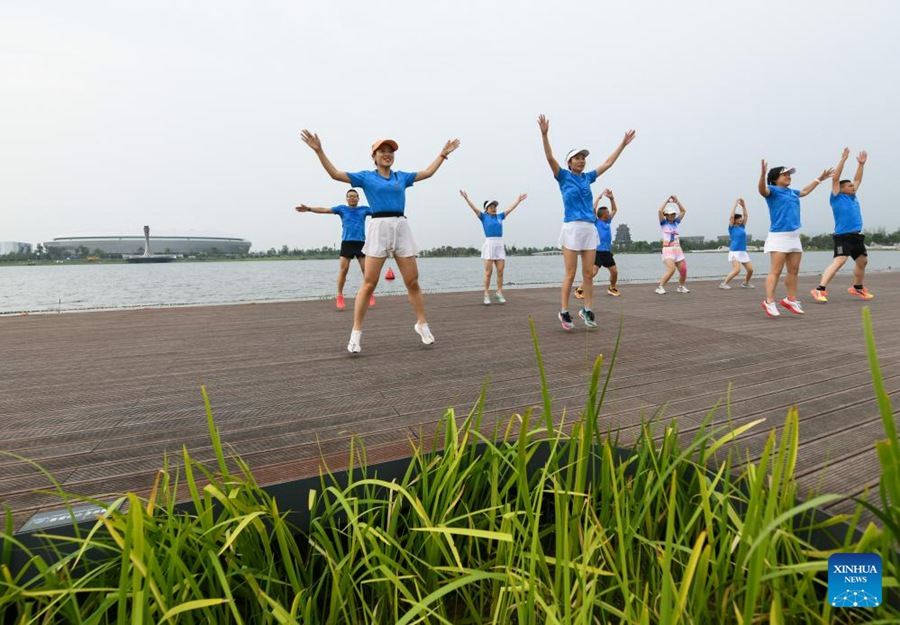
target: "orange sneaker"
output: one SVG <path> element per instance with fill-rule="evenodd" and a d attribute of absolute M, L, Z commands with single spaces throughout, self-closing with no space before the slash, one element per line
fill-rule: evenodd
<path fill-rule="evenodd" d="M 874 298 L 874 295 L 869 292 L 867 288 L 863 287 L 861 290 L 855 289 L 857 288 L 851 286 L 847 290 L 849 294 L 854 295 L 864 300 L 870 300 Z"/>
<path fill-rule="evenodd" d="M 815 301 L 823 303 L 827 303 L 827 291 L 818 289 L 814 289 L 810 292 Z"/>
<path fill-rule="evenodd" d="M 344 310 L 345 308 L 345 303 L 344 296 L 340 293 L 337 297 L 336 304 L 336 308 L 339 310 Z"/>
<path fill-rule="evenodd" d="M 369 303 L 369 307 L 374 307 L 375 305 L 375 301 L 374 294 L 370 295 Z"/>
<path fill-rule="evenodd" d="M 607 293 L 612 296 L 619 297 L 621 294 L 617 288 L 613 287 L 608 287 L 607 289 Z"/>
<path fill-rule="evenodd" d="M 581 287 L 577 287 L 575 290 L 575 298 L 578 299 L 584 299 L 583 290 Z"/>

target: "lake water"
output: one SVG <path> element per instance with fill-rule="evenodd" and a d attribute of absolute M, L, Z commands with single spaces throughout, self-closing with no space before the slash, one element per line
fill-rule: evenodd
<path fill-rule="evenodd" d="M 0 314 L 75 311 L 145 307 L 165 307 L 254 302 L 287 301 L 334 297 L 338 259 L 331 260 L 192 262 L 157 264 L 94 264 L 0 267 Z M 483 262 L 480 258 L 419 258 L 420 283 L 425 292 L 482 291 Z M 563 271 L 562 256 L 508 257 L 505 274 L 506 289 L 559 285 Z M 620 284 L 655 282 L 664 270 L 659 254 L 617 254 L 616 258 L 620 274 Z M 731 267 L 724 253 L 688 253 L 687 258 L 689 279 L 721 279 Z M 871 250 L 868 271 L 900 271 L 900 251 Z M 819 275 L 832 259 L 832 252 L 805 252 L 800 274 Z M 384 267 L 393 266 L 398 279 L 379 283 L 376 294 L 405 294 L 405 288 L 393 262 L 389 260 Z M 770 267 L 768 256 L 762 253 L 750 253 L 759 284 Z M 344 294 L 354 295 L 362 279 L 358 265 L 352 265 Z M 849 261 L 836 279 L 846 282 L 851 270 Z M 597 282 L 605 282 L 608 274 L 602 269 Z"/>

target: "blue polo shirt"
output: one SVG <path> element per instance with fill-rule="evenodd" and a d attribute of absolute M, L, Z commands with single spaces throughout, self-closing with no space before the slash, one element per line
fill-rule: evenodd
<path fill-rule="evenodd" d="M 607 222 L 600 219 L 596 220 L 595 224 L 599 237 L 599 243 L 597 247 L 597 251 L 603 251 L 607 252 L 611 251 L 612 236 L 611 227 L 612 216 Z"/>
<path fill-rule="evenodd" d="M 769 210 L 770 222 L 769 232 L 790 232 L 801 229 L 799 191 L 791 188 L 785 188 L 774 185 L 768 185 L 769 194 L 765 199 Z"/>
<path fill-rule="evenodd" d="M 834 234 L 838 235 L 840 234 L 857 233 L 862 231 L 863 225 L 860 207 L 856 194 L 839 193 L 836 195 L 831 195 L 830 202 L 833 213 L 835 224 Z"/>
<path fill-rule="evenodd" d="M 342 241 L 365 241 L 365 218 L 373 213 L 368 206 L 363 206 L 359 205 L 355 208 L 347 205 L 339 205 L 331 208 L 332 213 L 339 215 L 342 221 Z"/>
<path fill-rule="evenodd" d="M 568 169 L 560 168 L 556 178 L 563 198 L 565 214 L 563 222 L 584 221 L 593 223 L 597 220 L 593 210 L 593 195 L 589 186 L 597 180 L 596 170 L 589 170 L 579 175 L 574 174 Z"/>
<path fill-rule="evenodd" d="M 373 215 L 377 215 L 383 212 L 398 212 L 403 213 L 405 209 L 405 188 L 412 186 L 415 180 L 416 172 L 390 171 L 390 178 L 384 178 L 375 170 L 347 173 L 352 186 L 361 187 L 364 191 Z"/>
<path fill-rule="evenodd" d="M 503 228 L 502 223 L 505 218 L 505 212 L 501 212 L 494 215 L 484 212 L 479 213 L 478 217 L 482 224 L 484 231 L 486 237 L 503 237 Z"/>
<path fill-rule="evenodd" d="M 728 227 L 728 231 L 730 238 L 730 242 L 729 251 L 746 251 L 747 243 L 746 231 L 745 227 L 742 223 L 741 225 L 731 225 Z"/>

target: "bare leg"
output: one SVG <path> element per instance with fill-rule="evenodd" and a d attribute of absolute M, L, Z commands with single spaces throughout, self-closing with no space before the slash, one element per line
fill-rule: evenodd
<path fill-rule="evenodd" d="M 368 256 L 364 268 L 364 274 L 363 281 L 358 291 L 354 304 L 354 320 L 353 331 L 361 331 L 363 321 L 369 306 L 370 297 L 374 291 L 379 280 L 381 271 L 386 259 L 385 257 L 380 258 L 378 257 Z"/>
<path fill-rule="evenodd" d="M 775 291 L 786 261 L 787 253 L 783 252 L 770 252 L 770 271 L 766 278 L 766 302 L 773 302 L 775 297 Z"/>
<path fill-rule="evenodd" d="M 484 294 L 488 295 L 489 293 L 493 267 L 493 260 L 484 260 Z"/>
<path fill-rule="evenodd" d="M 746 274 L 744 282 L 749 283 L 754 271 L 752 263 L 748 261 L 742 264 L 746 270 Z"/>
<path fill-rule="evenodd" d="M 787 294 L 790 299 L 796 299 L 797 295 L 798 279 L 799 270 L 802 257 L 802 252 L 788 252 L 785 265 L 787 272 L 785 279 L 785 283 Z"/>
<path fill-rule="evenodd" d="M 505 260 L 498 260 L 494 261 L 497 270 L 496 287 L 496 292 L 501 293 L 502 295 L 503 280 L 505 264 Z"/>
<path fill-rule="evenodd" d="M 678 282 L 679 286 L 684 286 L 686 281 L 687 273 L 687 267 L 686 260 L 683 259 L 676 264 L 679 274 L 679 278 Z"/>
<path fill-rule="evenodd" d="M 363 256 L 359 256 L 361 257 L 357 257 L 358 263 L 361 271 L 364 276 L 365 272 L 365 257 Z"/>
<path fill-rule="evenodd" d="M 351 258 L 341 256 L 339 262 L 339 271 L 337 281 L 337 295 L 343 295 L 343 291 L 345 284 L 346 278 L 349 268 Z"/>
<path fill-rule="evenodd" d="M 416 259 L 414 256 L 400 258 L 395 257 L 396 263 L 406 285 L 409 299 L 417 318 L 417 324 L 426 324 L 424 297 L 418 282 L 418 271 Z"/>
<path fill-rule="evenodd" d="M 563 247 L 562 249 L 564 260 L 565 272 L 561 289 L 561 302 L 560 311 L 568 310 L 568 305 L 572 287 L 574 282 L 578 259 L 578 252 Z"/>
<path fill-rule="evenodd" d="M 610 288 L 616 289 L 616 287 L 618 276 L 618 270 L 616 265 L 609 268 L 610 276 Z"/>
<path fill-rule="evenodd" d="M 723 282 L 727 285 L 740 273 L 740 263 L 736 260 L 732 260 L 732 270 L 728 273 Z"/>
<path fill-rule="evenodd" d="M 596 252 L 596 250 L 584 250 L 580 252 L 582 267 L 582 283 L 584 307 L 587 310 L 592 310 L 593 280 Z"/>
<path fill-rule="evenodd" d="M 836 256 L 823 273 L 819 285 L 828 287 L 827 286 L 836 274 L 846 262 L 848 257 L 846 256 Z M 857 273 L 855 269 L 853 273 Z M 859 282 L 855 283 L 859 285 Z"/>
<path fill-rule="evenodd" d="M 663 275 L 660 280 L 659 285 L 664 287 L 672 276 L 674 275 L 675 269 L 675 262 L 671 259 L 665 259 L 664 261 L 666 269 Z"/>
<path fill-rule="evenodd" d="M 865 283 L 863 281 L 868 260 L 866 255 L 860 255 L 856 260 L 856 264 L 854 270 L 854 285 L 862 285 Z"/>

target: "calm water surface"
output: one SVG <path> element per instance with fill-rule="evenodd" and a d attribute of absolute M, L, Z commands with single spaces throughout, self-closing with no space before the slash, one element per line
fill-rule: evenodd
<path fill-rule="evenodd" d="M 251 302 L 285 301 L 334 297 L 338 260 L 229 262 L 193 262 L 139 265 L 113 264 L 0 267 L 0 314 L 200 305 Z M 420 284 L 426 292 L 481 291 L 483 260 L 471 258 L 419 258 Z M 559 285 L 563 271 L 562 256 L 509 257 L 506 264 L 506 281 L 508 289 Z M 659 254 L 618 254 L 616 258 L 620 274 L 620 284 L 652 282 L 658 279 L 663 269 Z M 719 279 L 730 269 L 725 253 L 687 254 L 689 279 Z M 872 250 L 869 256 L 869 271 L 897 271 L 900 267 L 900 251 Z M 806 252 L 800 272 L 805 275 L 819 274 L 832 259 L 832 252 Z M 380 281 L 376 294 L 404 294 L 405 290 L 398 272 L 396 281 Z M 768 256 L 762 253 L 750 253 L 760 283 L 768 270 Z M 345 295 L 354 295 L 362 276 L 355 264 L 348 275 Z M 845 283 L 851 271 L 849 262 L 837 277 Z M 606 281 L 606 270 L 601 270 L 599 280 Z M 397 270 L 390 259 L 384 267 L 393 266 Z"/>

